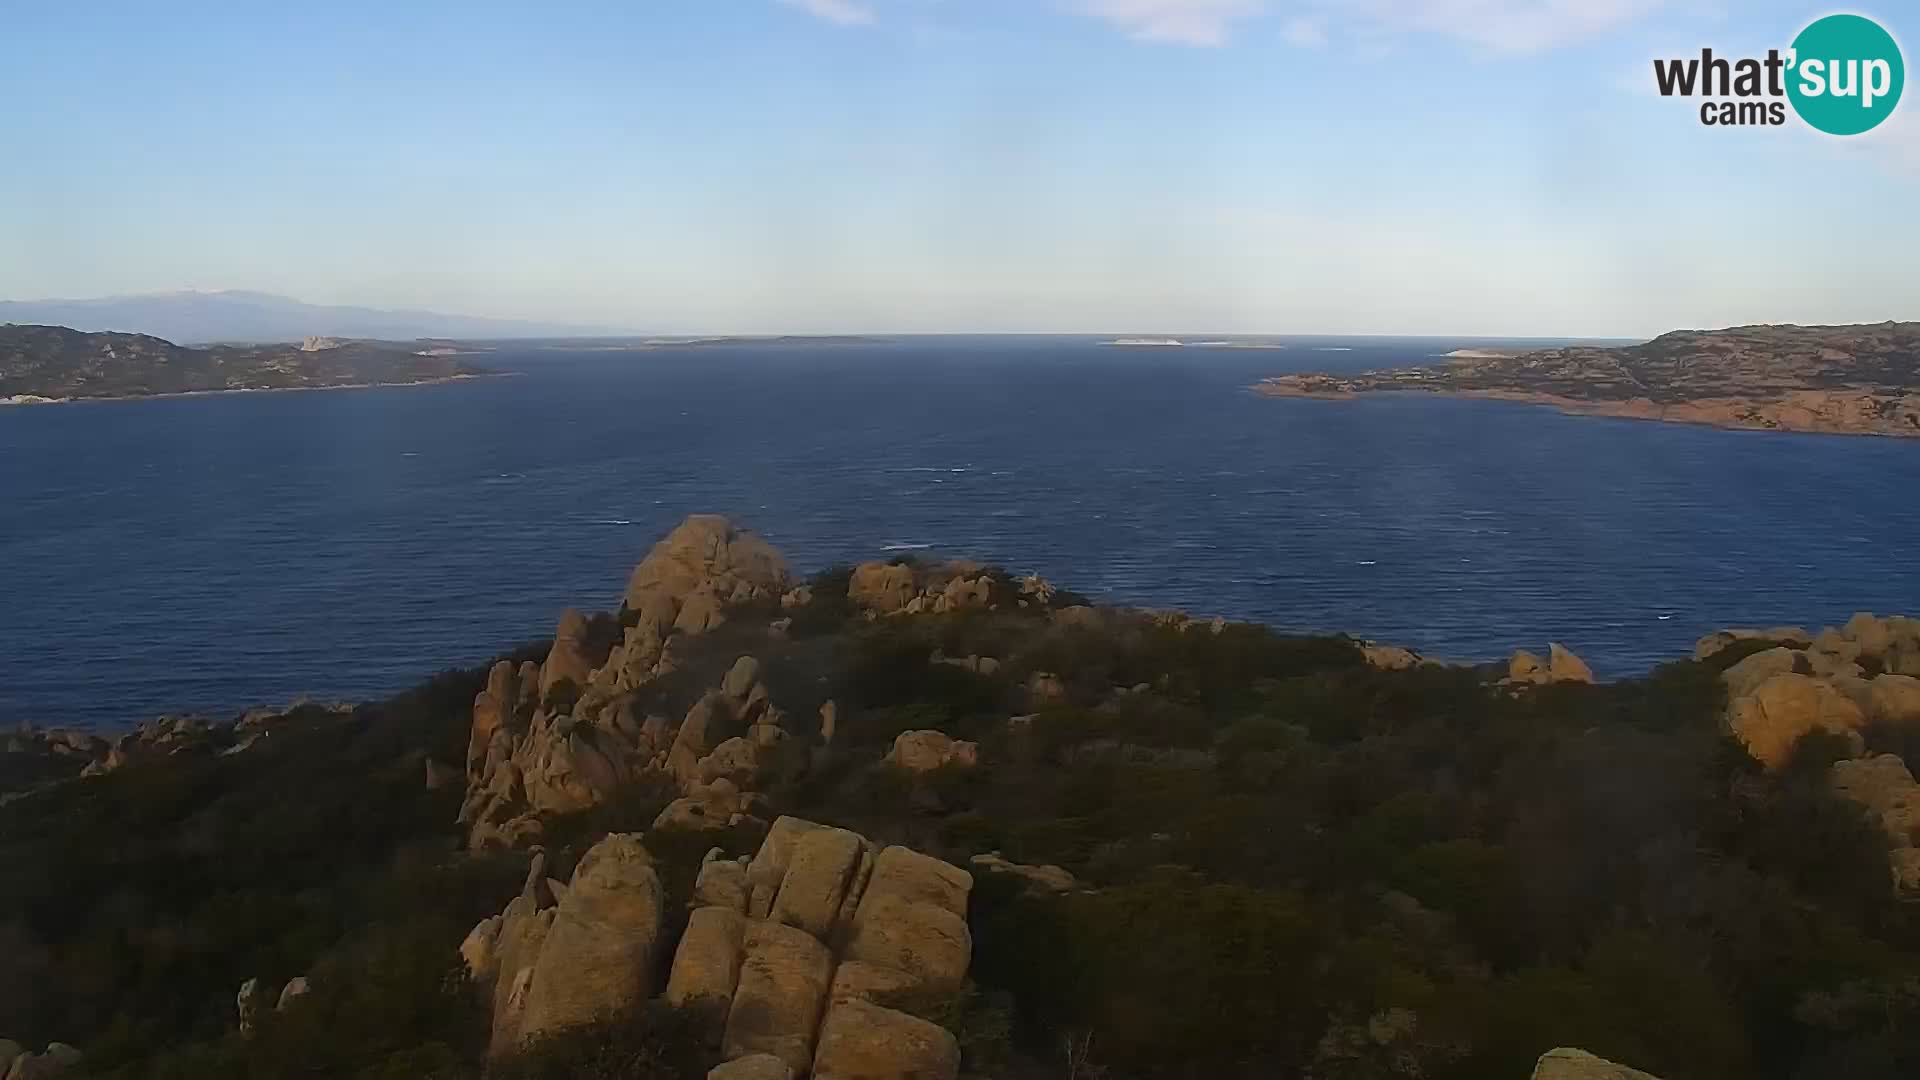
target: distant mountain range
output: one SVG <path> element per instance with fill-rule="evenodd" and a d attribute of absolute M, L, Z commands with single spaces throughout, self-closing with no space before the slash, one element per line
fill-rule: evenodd
<path fill-rule="evenodd" d="M 599 327 L 445 314 L 435 312 L 308 304 L 288 297 L 249 291 L 183 291 L 86 299 L 0 301 L 0 323 L 56 325 L 82 330 L 146 334 L 181 343 L 249 343 L 298 341 L 310 336 L 404 340 L 418 338 L 454 338 L 479 339 L 617 335 L 620 331 Z"/>

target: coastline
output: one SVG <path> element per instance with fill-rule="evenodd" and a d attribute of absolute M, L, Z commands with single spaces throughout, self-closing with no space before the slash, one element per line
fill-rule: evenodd
<path fill-rule="evenodd" d="M 1793 391 L 1782 399 L 1764 401 L 1739 397 L 1714 398 L 1664 405 L 1643 397 L 1612 402 L 1598 402 L 1533 391 L 1490 389 L 1440 389 L 1408 388 L 1341 390 L 1310 389 L 1286 383 L 1284 376 L 1254 384 L 1251 391 L 1264 397 L 1349 401 L 1372 395 L 1423 395 L 1460 399 L 1499 401 L 1551 408 L 1565 415 L 1635 420 L 1738 431 L 1908 438 L 1920 438 L 1920 426 L 1870 423 L 1833 416 L 1832 406 L 1843 406 L 1842 412 L 1856 412 L 1864 400 L 1879 400 L 1864 394 L 1838 394 L 1826 391 Z"/>
<path fill-rule="evenodd" d="M 151 394 L 50 398 L 37 395 L 17 395 L 0 399 L 0 406 L 73 405 L 95 402 L 121 402 L 222 395 L 356 390 L 429 386 L 476 379 L 518 376 L 519 372 L 503 371 L 499 372 L 477 372 L 400 382 L 347 383 L 310 386 L 268 387 L 245 387 L 167 392 Z"/>

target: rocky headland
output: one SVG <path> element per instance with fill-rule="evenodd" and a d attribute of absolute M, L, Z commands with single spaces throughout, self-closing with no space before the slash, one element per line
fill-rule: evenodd
<path fill-rule="evenodd" d="M 443 342 L 403 343 L 311 338 L 283 345 L 185 347 L 151 336 L 122 333 L 87 333 L 57 326 L 0 324 L 0 403 L 24 404 L 78 400 L 266 390 L 329 389 L 433 383 L 488 373 L 455 358 Z"/>
<path fill-rule="evenodd" d="M 255 711 L 226 721 L 167 718 L 116 738 L 23 728 L 0 757 L 0 927 L 0 1076 L 473 1078 L 592 1077 L 867 1080 L 1078 1077 L 1415 1078 L 1896 1077 L 1920 1050 L 1920 834 L 1920 620 L 1862 614 L 1835 628 L 1724 629 L 1646 677 L 1605 683 L 1561 643 L 1480 667 L 1440 664 L 1405 648 L 1338 637 L 1293 639 L 1222 619 L 1096 606 L 1046 580 L 965 561 L 876 561 L 799 576 L 769 541 L 718 516 L 693 516 L 651 548 L 610 612 L 563 612 L 552 637 L 381 703 Z"/>
<path fill-rule="evenodd" d="M 1381 392 L 1417 392 L 1548 405 L 1570 413 L 1707 425 L 1726 428 L 1920 437 L 1920 323 L 1892 323 L 1840 326 L 1767 325 L 1669 333 L 1644 344 L 1613 348 L 1579 346 L 1508 354 L 1489 350 L 1462 350 L 1441 365 L 1398 368 L 1347 375 L 1319 373 L 1276 376 L 1253 387 L 1268 396 L 1340 399 Z"/>

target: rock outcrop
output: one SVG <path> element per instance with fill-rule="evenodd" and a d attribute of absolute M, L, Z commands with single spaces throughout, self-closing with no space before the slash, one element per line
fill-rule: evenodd
<path fill-rule="evenodd" d="M 1903 897 L 1920 899 L 1920 786 L 1902 759 L 1891 753 L 1873 757 L 1835 762 L 1830 771 L 1830 782 L 1836 794 L 1859 805 L 1867 815 L 1888 836 L 1890 870 L 1895 889 Z"/>
<path fill-rule="evenodd" d="M 1731 702 L 1727 716 L 1728 728 L 1755 759 L 1773 770 L 1786 765 L 1800 737 L 1819 730 L 1847 738 L 1858 746 L 1865 717 L 1858 705 L 1831 684 L 1806 675 L 1787 673 L 1768 676 L 1747 694 Z"/>
<path fill-rule="evenodd" d="M 1035 574 L 1012 581 L 968 560 L 926 564 L 903 562 L 867 562 L 855 568 L 848 583 L 848 599 L 871 617 L 984 610 L 1049 608 L 1058 592 L 1053 585 Z"/>
<path fill-rule="evenodd" d="M 1659 1080 L 1649 1074 L 1604 1060 L 1582 1050 L 1561 1048 L 1549 1051 L 1538 1060 L 1531 1080 Z"/>
<path fill-rule="evenodd" d="M 1730 640 L 1807 641 L 1803 648 L 1788 643 L 1754 653 L 1727 668 L 1722 677 L 1728 692 L 1727 726 L 1756 759 L 1774 769 L 1785 763 L 1799 737 L 1814 730 L 1828 731 L 1856 741 L 1866 725 L 1878 723 L 1896 726 L 1920 723 L 1920 680 L 1906 670 L 1920 659 L 1920 620 L 1901 617 L 1879 618 L 1863 612 L 1850 618 L 1843 628 L 1827 628 L 1811 638 L 1788 628 L 1765 631 L 1724 631 L 1701 641 L 1704 648 L 1725 635 L 1739 635 Z"/>
<path fill-rule="evenodd" d="M 659 945 L 664 911 L 664 893 L 651 859 L 638 835 L 612 833 L 593 846 L 582 858 L 560 897 L 546 881 L 543 857 L 537 854 L 525 888 L 501 914 L 480 922 L 461 945 L 461 954 L 475 983 L 493 1003 L 490 1053 L 495 1057 L 511 1052 L 529 1038 L 584 1023 L 635 1005 L 654 995 L 655 951 Z"/>
<path fill-rule="evenodd" d="M 1544 660 L 1528 650 L 1517 650 L 1510 659 L 1505 682 L 1516 685 L 1544 685 L 1558 683 L 1593 683 L 1594 675 L 1588 665 L 1575 654 L 1558 643 L 1550 643 L 1548 657 Z"/>
<path fill-rule="evenodd" d="M 1864 734 L 1873 724 L 1896 730 L 1920 725 L 1920 657 L 1920 620 L 1858 613 L 1841 628 L 1828 627 L 1812 637 L 1787 627 L 1764 631 L 1725 631 L 1703 638 L 1696 654 L 1711 655 L 1739 640 L 1766 640 L 1786 643 L 1748 655 L 1721 673 L 1729 697 L 1724 725 L 1756 761 L 1775 771 L 1789 763 L 1800 738 L 1819 731 L 1845 739 L 1854 756 L 1834 763 L 1830 776 L 1834 793 L 1857 804 L 1890 837 L 1890 877 L 1901 896 L 1920 900 L 1920 835 L 1920 789 L 1900 758 L 1892 755 L 1859 758 L 1866 745 Z"/>
<path fill-rule="evenodd" d="M 754 811 L 750 797 L 766 754 L 786 738 L 781 712 L 772 705 L 753 658 L 742 657 L 717 688 L 698 701 L 680 722 L 642 710 L 640 689 L 679 668 L 674 642 L 718 627 L 739 604 L 776 604 L 786 592 L 790 576 L 784 558 L 762 539 L 715 516 L 694 516 L 659 542 L 632 575 L 625 599 L 627 624 L 619 641 L 594 645 L 593 621 L 572 610 L 563 615 L 545 663 L 497 663 L 473 708 L 467 759 L 467 792 L 459 820 L 468 827 L 470 848 L 523 846 L 540 836 L 547 816 L 581 811 L 603 803 L 644 771 L 669 771 L 684 797 L 661 815 L 659 826 L 689 829 L 723 828 Z"/>
<path fill-rule="evenodd" d="M 624 596 L 625 609 L 640 614 L 642 624 L 675 626 L 692 633 L 704 632 L 724 620 L 724 607 L 762 600 L 777 601 L 788 591 L 791 573 L 784 556 L 756 534 L 733 526 L 726 518 L 715 515 L 692 515 L 656 544 L 631 575 Z"/>
<path fill-rule="evenodd" d="M 710 854 L 695 885 L 695 910 L 673 963 L 667 998 L 678 1005 L 705 1005 L 725 1015 L 721 1049 L 735 1063 L 769 1055 L 797 1075 L 852 1078 L 913 1077 L 950 1080 L 957 1075 L 959 1059 L 955 1037 L 936 1026 L 874 1002 L 875 997 L 955 990 L 965 978 L 972 942 L 964 919 L 972 875 L 943 862 L 898 846 L 879 850 L 858 834 L 784 816 L 774 823 L 754 857 L 746 864 Z"/>
<path fill-rule="evenodd" d="M 582 858 L 557 908 L 534 965 L 519 1036 L 523 1038 L 565 1029 L 638 1004 L 652 995 L 651 975 L 664 912 L 664 893 L 648 853 L 637 835 L 613 834 L 600 841 Z"/>
<path fill-rule="evenodd" d="M 874 999 L 957 989 L 965 978 L 971 947 L 965 916 L 972 875 L 938 860 L 897 846 L 879 850 L 858 834 L 786 816 L 776 821 L 752 859 L 729 859 L 716 849 L 704 859 L 693 889 L 693 911 L 672 959 L 664 995 L 669 1004 L 710 1010 L 728 1066 L 715 1077 L 820 1076 L 954 1080 L 960 1062 L 954 1036 L 933 1025 L 881 1005 Z M 548 881 L 544 854 L 536 851 L 522 893 L 501 913 L 476 925 L 459 950 L 471 976 L 492 1007 L 491 1056 L 500 1057 L 535 1036 L 618 1012 L 651 997 L 663 919 L 661 882 L 639 837 L 614 833 L 591 848 L 566 886 Z"/>
<path fill-rule="evenodd" d="M 1057 865 L 1026 865 L 1010 862 L 996 852 L 972 856 L 970 863 L 977 870 L 992 874 L 1005 874 L 1025 880 L 1030 893 L 1053 894 L 1071 892 L 1078 888 L 1078 882 L 1072 873 Z"/>
<path fill-rule="evenodd" d="M 70 729 L 43 729 L 25 721 L 5 735 L 0 744 L 0 753 L 38 759 L 34 768 L 19 771 L 36 777 L 36 782 L 0 792 L 0 801 L 46 783 L 101 776 L 133 765 L 185 755 L 221 757 L 247 752 L 285 721 L 339 719 L 351 714 L 352 706 L 307 703 L 282 709 L 254 708 L 224 720 L 194 715 L 166 715 L 148 720 L 110 738 Z"/>
<path fill-rule="evenodd" d="M 1768 641 L 1794 648 L 1806 648 L 1812 644 L 1812 636 L 1803 628 L 1783 626 L 1765 629 L 1739 628 L 1721 630 L 1704 636 L 1697 641 L 1693 656 L 1695 660 L 1707 660 L 1735 643 L 1751 640 Z"/>
<path fill-rule="evenodd" d="M 906 731 L 897 736 L 884 761 L 910 774 L 921 775 L 948 767 L 971 769 L 979 764 L 979 748 L 976 743 L 956 740 L 941 732 L 932 730 Z"/>
<path fill-rule="evenodd" d="M 1363 641 L 1357 643 L 1366 662 L 1371 666 L 1381 670 L 1407 670 L 1418 666 L 1424 662 L 1419 653 L 1408 648 Z"/>

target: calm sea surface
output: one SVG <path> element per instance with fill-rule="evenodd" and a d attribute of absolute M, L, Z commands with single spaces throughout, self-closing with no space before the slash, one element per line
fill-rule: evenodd
<path fill-rule="evenodd" d="M 1857 609 L 1920 612 L 1920 442 L 1742 433 L 1560 415 L 1529 406 L 1397 397 L 1342 403 L 1258 399 L 1243 388 L 1264 373 L 1415 363 L 1472 341 L 1286 338 L 1286 350 L 1113 349 L 1079 338 L 922 338 L 875 345 L 748 345 L 622 353 L 501 350 L 482 359 L 522 376 L 404 389 L 220 396 L 0 409 L 0 720 L 115 728 L 161 712 L 377 695 L 547 633 L 563 606 L 613 607 L 629 570 L 659 535 L 689 512 L 720 511 L 766 534 L 804 571 L 920 545 L 1029 570 L 1107 600 L 1264 621 L 1287 630 L 1347 631 L 1458 659 L 1486 659 L 1560 639 L 1609 677 L 1638 673 L 1724 624 L 1835 623 Z"/>

